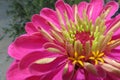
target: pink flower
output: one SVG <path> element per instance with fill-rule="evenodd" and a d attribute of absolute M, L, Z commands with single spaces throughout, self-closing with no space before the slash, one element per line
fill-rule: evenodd
<path fill-rule="evenodd" d="M 66 3 L 65 4 L 63 0 L 58 0 L 55 6 L 55 10 L 54 10 L 47 8 L 43 8 L 40 12 L 40 14 L 36 14 L 32 16 L 32 21 L 27 23 L 25 27 L 25 29 L 27 33 L 19 37 L 9 46 L 8 51 L 9 55 L 15 59 L 15 60 L 11 66 L 7 73 L 7 80 L 120 80 L 120 35 L 119 31 L 120 25 L 120 15 L 116 16 L 115 18 L 111 18 L 115 13 L 118 9 L 119 5 L 116 2 L 112 1 L 104 5 L 104 1 L 102 0 L 92 0 L 88 3 L 83 1 L 77 5 L 73 5 L 72 7 Z"/>

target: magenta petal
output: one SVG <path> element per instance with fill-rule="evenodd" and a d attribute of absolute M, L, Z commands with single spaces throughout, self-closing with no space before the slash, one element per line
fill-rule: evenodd
<path fill-rule="evenodd" d="M 78 5 L 78 12 L 81 19 L 82 17 L 84 8 L 86 10 L 87 10 L 88 4 L 87 2 L 80 2 Z"/>
<path fill-rule="evenodd" d="M 30 67 L 30 69 L 31 73 L 35 74 L 39 74 L 39 75 L 48 73 L 52 71 L 58 67 L 59 66 L 65 63 L 66 59 L 66 57 L 62 56 L 60 57 L 58 57 L 53 61 L 49 63 L 43 64 L 39 64 L 33 63 Z"/>
<path fill-rule="evenodd" d="M 108 53 L 107 56 L 110 57 L 115 60 L 120 61 L 120 46 L 116 48 L 112 50 L 111 49 L 111 53 Z"/>
<path fill-rule="evenodd" d="M 68 68 L 66 74 L 63 75 L 63 80 L 68 80 L 66 79 L 71 80 L 72 77 L 74 72 L 74 65 L 73 65 L 70 63 L 68 63 Z"/>
<path fill-rule="evenodd" d="M 112 74 L 108 73 L 106 78 L 103 80 L 120 80 L 120 78 L 117 77 Z"/>
<path fill-rule="evenodd" d="M 117 15 L 116 17 L 110 20 L 106 21 L 106 24 L 107 28 L 106 33 L 108 31 L 115 25 L 120 21 L 120 15 Z M 116 29 L 116 30 L 113 35 L 112 37 L 112 41 L 113 40 L 120 38 L 120 28 Z"/>
<path fill-rule="evenodd" d="M 51 53 L 47 51 L 43 50 L 44 51 L 35 51 L 30 53 L 22 58 L 19 65 L 20 67 L 20 69 L 24 69 L 28 67 L 29 66 L 31 66 L 29 65 L 33 63 L 37 60 L 42 59 L 48 57 L 46 58 L 53 57 L 57 57 L 58 55 L 54 53 Z"/>
<path fill-rule="evenodd" d="M 65 5 L 66 7 L 67 12 L 69 19 L 73 20 L 74 22 L 73 11 L 70 5 L 66 3 Z"/>
<path fill-rule="evenodd" d="M 88 8 L 87 13 L 89 18 L 92 19 L 93 23 L 95 21 L 98 16 L 99 16 L 102 9 L 103 9 L 104 1 L 105 0 L 91 0 L 89 5 Z M 96 8 L 96 6 L 97 6 L 97 7 Z"/>
<path fill-rule="evenodd" d="M 31 34 L 35 32 L 39 32 L 38 31 L 34 25 L 33 26 L 32 22 L 27 22 L 29 23 L 26 23 L 25 29 L 28 34 Z"/>
<path fill-rule="evenodd" d="M 54 10 L 47 8 L 43 8 L 40 12 L 40 16 L 41 16 L 46 19 L 46 20 L 52 22 L 55 26 L 56 24 L 59 29 L 60 29 L 60 28 L 59 24 L 60 26 L 59 20 L 57 14 Z"/>
<path fill-rule="evenodd" d="M 44 43 L 48 41 L 39 33 L 35 33 L 37 34 L 27 35 L 23 35 L 19 37 L 9 46 L 8 51 L 9 55 L 14 58 L 19 60 L 20 59 L 27 54 L 32 51 L 39 50 L 41 50 Z"/>
<path fill-rule="evenodd" d="M 41 76 L 32 76 L 25 79 L 26 80 L 41 80 Z"/>
<path fill-rule="evenodd" d="M 119 34 L 120 30 L 119 28 L 119 31 L 118 29 L 112 37 L 112 40 L 115 40 L 120 38 L 120 32 Z"/>
<path fill-rule="evenodd" d="M 113 19 L 111 20 L 111 24 L 107 27 L 109 28 L 107 29 L 112 28 L 112 26 L 113 26 L 119 22 L 120 20 L 120 15 L 118 15 Z M 114 33 L 112 37 L 113 40 L 120 38 L 120 28 L 118 29 L 114 32 Z"/>
<path fill-rule="evenodd" d="M 90 73 L 88 73 L 86 77 L 87 77 L 87 80 L 102 80 L 104 79 L 98 76 L 93 75 Z"/>
<path fill-rule="evenodd" d="M 37 14 L 36 14 L 32 16 L 32 22 L 35 27 L 36 25 L 36 28 L 40 29 L 38 28 L 42 28 L 48 32 L 49 32 L 51 28 L 47 20 L 45 19 L 41 16 Z"/>
<path fill-rule="evenodd" d="M 111 8 L 109 13 L 106 18 L 106 20 L 110 20 L 113 15 L 115 14 L 119 7 L 119 4 L 114 1 L 110 1 L 112 2 L 108 2 L 104 8 L 103 11 L 109 9 L 107 8 Z"/>
<path fill-rule="evenodd" d="M 85 77 L 84 70 L 80 69 L 78 69 L 75 74 L 74 77 L 74 79 L 72 80 L 85 80 L 86 78 Z M 92 78 L 91 80 L 93 80 Z"/>
<path fill-rule="evenodd" d="M 56 7 L 60 12 L 62 14 L 63 20 L 65 20 L 64 16 L 65 12 L 66 12 L 69 19 L 74 20 L 73 17 L 73 13 L 72 8 L 67 4 L 63 2 L 65 1 L 60 0 L 58 2 L 57 0 L 55 7 L 56 5 Z"/>
<path fill-rule="evenodd" d="M 63 80 L 62 75 L 63 77 L 63 72 L 65 65 L 66 64 L 63 64 L 58 67 L 53 71 L 45 76 L 42 80 L 47 80 L 45 79 L 50 80 Z"/>
<path fill-rule="evenodd" d="M 100 66 L 95 67 L 97 68 L 97 72 L 100 77 L 105 78 L 107 73 L 105 72 L 107 71 L 103 70 Z"/>
<path fill-rule="evenodd" d="M 30 76 L 32 76 L 27 69 L 25 70 L 21 70 L 23 71 L 19 70 L 18 63 L 17 62 L 13 62 L 13 63 L 10 67 L 6 75 L 6 79 L 9 80 L 26 80 L 24 79 Z"/>
<path fill-rule="evenodd" d="M 116 17 L 110 20 L 106 21 L 107 31 L 111 28 L 117 23 L 118 23 L 120 19 L 120 15 L 117 15 Z M 113 34 L 116 35 L 119 33 L 119 30 L 118 30 Z"/>

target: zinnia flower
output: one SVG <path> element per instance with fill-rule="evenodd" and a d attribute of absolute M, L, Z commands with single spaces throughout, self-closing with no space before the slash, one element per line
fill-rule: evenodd
<path fill-rule="evenodd" d="M 55 10 L 54 10 L 47 8 L 43 8 L 40 12 L 40 14 L 37 14 L 33 15 L 32 20 L 26 24 L 25 29 L 27 33 L 17 38 L 9 47 L 8 52 L 10 56 L 14 58 L 15 61 L 13 63 L 7 73 L 7 80 L 120 80 L 120 35 L 119 31 L 120 25 L 120 15 L 117 16 L 113 18 L 111 18 L 115 13 L 118 9 L 119 5 L 115 2 L 114 1 L 108 2 L 105 6 L 104 4 L 104 0 L 91 0 L 90 3 L 84 2 L 86 1 L 80 2 L 77 6 L 76 4 L 71 7 L 70 5 L 66 3 L 65 4 L 63 0 L 58 0 L 55 6 Z"/>

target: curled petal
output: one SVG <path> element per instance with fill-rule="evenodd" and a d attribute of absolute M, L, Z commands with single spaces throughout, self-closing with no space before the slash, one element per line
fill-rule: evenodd
<path fill-rule="evenodd" d="M 43 50 L 44 51 L 35 51 L 30 53 L 22 58 L 19 65 L 20 69 L 25 69 L 26 68 L 36 61 L 40 59 L 52 57 L 55 57 L 59 55 L 52 53 L 51 53 L 47 51 Z"/>
<path fill-rule="evenodd" d="M 62 57 L 58 57 L 53 61 L 49 63 L 42 64 L 38 64 L 34 63 L 30 66 L 30 69 L 31 73 L 35 74 L 39 74 L 39 75 L 48 73 L 54 70 L 61 65 L 65 63 L 66 59 L 65 57 L 61 56 Z"/>

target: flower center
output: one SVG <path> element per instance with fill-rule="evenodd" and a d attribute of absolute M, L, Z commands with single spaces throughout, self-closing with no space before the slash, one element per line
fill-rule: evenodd
<path fill-rule="evenodd" d="M 112 38 L 113 34 L 114 31 L 119 28 L 120 23 L 119 23 L 114 26 L 109 30 L 107 32 L 105 24 L 105 19 L 107 12 L 106 12 L 102 14 L 97 18 L 95 22 L 91 22 L 93 21 L 89 19 L 85 11 L 83 11 L 83 18 L 81 18 L 77 15 L 79 14 L 75 14 L 75 19 L 74 21 L 69 19 L 67 13 L 66 15 L 66 11 L 64 15 L 65 20 L 65 24 L 62 20 L 63 15 L 60 14 L 59 10 L 57 10 L 57 12 L 61 28 L 62 29 L 58 29 L 55 25 L 50 22 L 49 23 L 52 29 L 51 28 L 50 34 L 48 33 L 44 30 L 40 30 L 43 34 L 50 42 L 50 44 L 46 44 L 48 50 L 54 52 L 59 52 L 61 51 L 63 53 L 62 51 L 66 52 L 67 55 L 69 60 L 74 64 L 83 67 L 85 62 L 92 64 L 97 65 L 104 62 L 103 58 L 106 52 L 111 50 L 119 45 L 120 45 L 120 39 L 112 41 L 114 40 L 110 39 Z M 76 8 L 75 10 L 77 10 Z"/>
<path fill-rule="evenodd" d="M 90 32 L 79 32 L 77 31 L 75 35 L 77 41 L 78 39 L 84 46 L 88 40 L 89 41 L 90 41 L 91 46 L 92 44 L 92 40 L 94 39 L 93 36 L 90 35 Z"/>

